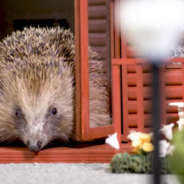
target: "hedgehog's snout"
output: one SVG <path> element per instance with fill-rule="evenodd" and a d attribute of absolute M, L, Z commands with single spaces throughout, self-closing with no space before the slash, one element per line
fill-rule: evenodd
<path fill-rule="evenodd" d="M 34 141 L 28 140 L 27 143 L 27 147 L 28 147 L 30 151 L 37 152 L 40 150 L 41 150 L 42 146 L 42 142 L 40 141 Z"/>

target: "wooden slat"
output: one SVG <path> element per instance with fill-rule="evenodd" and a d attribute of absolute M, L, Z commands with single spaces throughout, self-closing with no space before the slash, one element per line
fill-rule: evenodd
<path fill-rule="evenodd" d="M 89 6 L 88 9 L 88 14 L 89 14 L 88 18 L 91 19 L 106 19 L 106 9 L 107 9 L 106 5 L 99 5 L 97 6 Z"/>
<path fill-rule="evenodd" d="M 117 58 L 119 59 L 112 59 L 112 64 L 115 65 L 128 65 L 128 67 L 132 65 L 134 69 L 135 72 L 136 70 L 135 68 L 136 64 L 147 64 L 148 62 L 146 60 L 134 58 L 132 59 L 122 58 L 124 59 Z"/>
<path fill-rule="evenodd" d="M 110 64 L 111 62 L 110 68 L 112 68 L 111 58 L 115 58 L 115 35 L 114 31 L 115 33 L 114 20 L 115 20 L 114 17 L 114 2 L 112 1 L 110 1 L 110 35 L 111 49 L 111 53 Z"/>
<path fill-rule="evenodd" d="M 182 75 L 183 77 L 182 73 L 182 69 L 174 69 L 176 70 L 168 69 L 164 69 L 166 70 L 165 73 L 165 85 L 182 85 L 183 82 Z M 129 73 L 128 76 L 128 85 L 133 86 L 137 85 L 136 84 L 137 77 L 136 73 Z M 149 73 L 143 73 L 143 85 L 151 85 L 151 74 Z"/>
<path fill-rule="evenodd" d="M 77 125 L 76 130 L 77 130 L 76 135 L 78 140 L 87 140 L 89 136 L 89 91 L 88 60 L 88 8 L 88 0 L 75 0 L 75 22 L 78 22 L 78 24 L 75 24 L 76 46 L 76 99 L 76 121 Z"/>
<path fill-rule="evenodd" d="M 106 5 L 106 0 L 88 0 L 88 2 L 89 6 L 94 5 Z"/>
<path fill-rule="evenodd" d="M 107 137 L 107 135 L 110 135 L 114 133 L 114 125 L 108 125 L 110 126 L 105 126 L 93 128 L 90 128 L 90 132 L 89 139 L 93 139 L 91 140 L 104 137 Z"/>
<path fill-rule="evenodd" d="M 172 69 L 170 70 L 175 69 L 182 69 L 182 65 L 183 61 L 181 62 L 172 62 L 166 63 L 166 69 Z M 183 59 L 184 59 L 184 58 L 183 57 Z"/>
<path fill-rule="evenodd" d="M 126 54 L 127 58 L 137 58 L 141 57 L 141 55 L 139 51 L 139 46 L 135 46 L 135 45 L 128 46 L 126 45 L 127 52 L 127 56 Z"/>
<path fill-rule="evenodd" d="M 165 88 L 166 98 L 169 99 L 181 99 L 183 96 L 183 86 L 166 86 Z M 137 87 L 128 87 L 128 98 L 129 100 L 133 100 L 137 99 L 136 91 L 138 90 Z M 144 87 L 142 92 L 143 94 L 144 99 L 151 99 L 151 87 Z"/>
<path fill-rule="evenodd" d="M 89 131 L 89 78 L 88 74 L 89 76 L 88 68 L 89 70 L 88 61 L 88 30 L 88 0 L 80 0 L 80 8 L 81 8 L 80 12 L 81 24 L 80 23 L 81 29 L 81 51 L 80 49 L 81 55 L 81 59 L 80 63 L 81 71 L 81 96 L 82 110 L 81 115 L 82 135 L 82 139 L 83 141 L 88 140 L 89 134 L 88 129 Z"/>
<path fill-rule="evenodd" d="M 91 46 L 105 46 L 106 44 L 106 38 L 107 40 L 106 35 L 105 33 L 90 33 L 89 36 L 89 42 Z"/>
<path fill-rule="evenodd" d="M 120 80 L 120 67 L 118 66 L 113 66 L 112 71 L 112 101 L 113 101 L 112 108 L 113 121 L 114 127 L 114 131 L 118 133 L 118 139 L 120 143 L 121 137 L 121 97 L 120 88 L 121 90 L 120 85 L 121 85 Z"/>
<path fill-rule="evenodd" d="M 88 143 L 88 145 L 86 145 L 74 148 L 64 147 L 53 148 L 47 149 L 41 151 L 36 154 L 28 150 L 28 148 L 10 147 L 1 147 L 0 150 L 0 164 L 11 163 L 62 163 L 110 163 L 111 159 L 116 152 L 117 151 L 108 145 L 91 145 L 91 147 Z M 126 151 L 130 153 L 132 149 L 131 145 L 129 144 L 122 144 L 120 146 L 121 148 L 120 152 L 122 153 Z"/>
<path fill-rule="evenodd" d="M 179 58 L 175 59 L 173 59 L 173 62 L 165 63 L 165 67 L 167 70 L 168 71 L 174 71 L 172 72 L 176 71 L 172 69 L 182 69 L 182 67 L 181 63 L 184 62 L 184 58 L 180 58 L 183 60 L 181 61 L 177 61 Z M 151 68 L 149 64 L 147 65 L 143 65 L 143 72 L 146 73 L 151 72 Z M 135 73 L 136 70 L 134 65 L 128 65 L 128 72 L 131 73 Z M 137 60 L 135 59 L 129 59 L 133 61 L 133 60 Z"/>
<path fill-rule="evenodd" d="M 138 127 L 138 115 L 136 114 L 130 114 L 128 115 L 128 119 L 127 121 L 128 127 Z M 175 122 L 179 120 L 179 118 L 178 113 L 169 113 L 171 114 L 167 114 L 165 115 L 166 119 L 166 122 L 167 124 L 172 123 L 177 123 Z M 145 114 L 144 117 L 144 126 L 147 127 L 147 126 L 150 127 L 151 125 L 151 116 L 152 118 L 151 114 Z M 164 122 L 161 124 L 165 124 Z"/>
<path fill-rule="evenodd" d="M 173 106 L 169 106 L 169 103 L 174 102 L 182 102 L 182 99 L 176 99 L 178 100 L 171 99 L 173 100 L 165 100 L 163 104 L 164 104 L 165 108 L 165 111 L 163 112 L 170 113 L 176 113 L 178 112 L 177 107 Z M 136 114 L 139 107 L 138 104 L 137 100 L 129 100 L 127 104 L 127 107 L 126 107 L 128 111 L 129 114 Z M 143 104 L 144 113 L 146 114 L 151 113 L 151 100 L 145 100 L 141 103 Z"/>
<path fill-rule="evenodd" d="M 137 71 L 137 100 L 138 108 L 137 110 L 138 118 L 137 122 L 138 120 L 138 128 L 140 132 L 144 132 L 144 117 L 143 119 L 144 115 L 143 100 L 143 95 L 142 90 L 143 92 L 143 86 L 142 67 L 141 65 L 137 65 L 136 67 Z"/>
<path fill-rule="evenodd" d="M 113 24 L 114 28 L 114 55 L 115 57 L 113 58 L 120 58 L 121 49 L 120 34 L 120 29 L 117 28 L 120 28 L 120 22 L 119 18 L 120 20 L 119 12 L 117 12 L 121 10 L 115 9 L 115 5 L 119 6 L 119 2 L 120 4 L 119 0 L 115 0 L 114 3 L 114 13 L 113 11 L 114 15 L 113 13 L 114 19 L 113 18 L 114 22 L 114 26 Z"/>
<path fill-rule="evenodd" d="M 81 140 L 81 80 L 80 71 L 81 69 L 79 65 L 78 65 L 80 61 L 81 56 L 80 53 L 80 46 L 81 42 L 80 37 L 80 4 L 78 0 L 75 0 L 74 3 L 75 23 L 78 22 L 78 24 L 75 24 L 75 40 L 76 58 L 76 91 L 76 138 L 77 140 Z"/>
<path fill-rule="evenodd" d="M 102 33 L 106 32 L 106 29 L 107 25 L 106 27 L 107 21 L 106 19 L 98 19 L 96 20 L 89 20 L 89 33 Z"/>
<path fill-rule="evenodd" d="M 110 10 L 111 11 L 110 7 L 111 5 L 111 1 L 107 0 L 106 1 L 106 18 L 107 22 L 106 27 L 107 25 L 106 30 L 106 39 L 107 37 L 106 42 L 106 66 L 105 64 L 106 68 L 106 72 L 109 85 L 109 92 L 111 96 L 111 92 L 110 90 L 112 87 L 111 88 L 112 84 L 112 78 L 111 74 L 112 76 L 111 65 L 111 57 L 112 59 L 111 52 L 111 46 L 112 48 L 111 41 L 111 24 L 110 17 L 111 19 L 111 14 Z"/>
<path fill-rule="evenodd" d="M 139 50 L 139 46 L 131 45 L 127 46 L 126 44 L 126 48 L 127 52 L 126 54 L 127 58 L 138 58 L 142 56 L 138 53 L 140 53 Z M 177 68 L 180 67 L 176 65 L 175 67 Z"/>
<path fill-rule="evenodd" d="M 151 66 L 147 63 L 147 64 L 145 64 L 142 66 L 142 69 L 143 69 L 143 73 L 150 73 L 151 72 Z M 129 65 L 127 66 L 128 73 L 135 73 L 136 69 L 135 65 Z M 146 62 L 145 62 L 146 63 Z"/>
<path fill-rule="evenodd" d="M 128 66 L 128 72 L 135 72 L 136 70 L 136 64 L 140 64 L 145 64 L 146 68 L 144 68 L 144 65 L 143 66 L 143 72 L 149 72 L 151 68 L 147 60 L 146 60 L 142 58 L 132 58 L 128 59 L 124 58 L 118 59 L 120 58 L 113 58 L 112 60 L 112 64 L 115 65 L 123 65 L 127 64 Z M 168 61 L 166 61 L 166 69 L 167 67 L 167 66 L 171 64 L 173 65 L 173 63 L 184 63 L 184 58 L 174 58 Z M 180 65 L 179 67 L 181 68 L 182 66 Z M 149 70 L 144 70 L 147 69 L 148 69 L 149 67 Z"/>
<path fill-rule="evenodd" d="M 152 132 L 152 128 L 150 127 L 148 128 L 144 128 L 144 133 L 151 133 Z M 128 130 L 129 132 L 133 130 L 137 132 L 139 132 L 139 129 L 134 127 L 132 128 L 128 128 Z M 130 141 L 129 139 L 130 143 L 132 142 Z"/>
<path fill-rule="evenodd" d="M 127 108 L 124 108 L 127 106 L 128 102 L 128 97 L 127 82 L 127 67 L 128 66 L 124 65 L 122 67 L 122 77 L 121 75 L 122 81 L 122 95 L 121 93 L 122 97 L 122 106 L 121 108 L 123 109 L 121 109 L 123 117 L 123 130 L 122 141 L 128 141 L 127 137 L 128 133 L 128 126 L 127 121 L 128 123 L 128 113 Z"/>

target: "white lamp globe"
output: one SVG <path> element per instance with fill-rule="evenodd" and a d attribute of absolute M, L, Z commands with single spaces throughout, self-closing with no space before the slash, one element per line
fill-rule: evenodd
<path fill-rule="evenodd" d="M 179 34 L 184 24 L 184 0 L 124 0 L 120 5 L 120 15 L 121 27 L 123 30 L 125 37 L 127 34 L 131 36 L 126 37 L 130 42 L 138 46 L 137 54 L 150 59 L 151 58 L 155 59 L 155 61 L 159 61 L 159 59 L 164 59 L 170 56 L 171 47 L 176 44 L 179 40 Z"/>

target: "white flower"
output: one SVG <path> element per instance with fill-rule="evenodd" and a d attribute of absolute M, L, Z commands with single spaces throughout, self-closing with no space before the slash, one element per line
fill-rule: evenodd
<path fill-rule="evenodd" d="M 171 106 L 176 106 L 182 108 L 180 107 L 184 107 L 184 102 L 173 102 L 168 104 Z"/>
<path fill-rule="evenodd" d="M 129 135 L 126 137 L 132 141 L 139 139 L 139 137 L 141 133 L 142 132 L 137 132 L 133 130 L 131 130 Z"/>
<path fill-rule="evenodd" d="M 117 136 L 117 132 L 112 135 L 109 135 L 107 139 L 106 137 L 105 143 L 110 145 L 111 146 L 116 149 L 120 149 L 119 140 L 118 142 Z"/>
<path fill-rule="evenodd" d="M 167 153 L 168 153 L 168 149 L 170 145 L 170 143 L 165 140 L 161 140 L 160 142 L 159 140 L 159 156 L 162 157 L 166 157 Z"/>
<path fill-rule="evenodd" d="M 175 146 L 174 145 L 170 145 L 167 151 L 167 155 L 172 155 L 175 149 Z"/>
<path fill-rule="evenodd" d="M 179 119 L 181 120 L 177 121 L 178 126 L 178 130 L 181 131 L 183 128 L 184 124 L 184 120 L 183 119 Z"/>
<path fill-rule="evenodd" d="M 168 140 L 172 140 L 172 135 L 173 137 L 172 130 L 172 129 L 174 125 L 174 123 L 172 123 L 168 125 L 163 125 L 163 128 L 160 129 L 160 133 L 161 132 L 165 135 Z"/>
<path fill-rule="evenodd" d="M 152 140 L 154 139 L 154 134 L 155 133 L 151 132 L 148 134 L 150 135 Z"/>
<path fill-rule="evenodd" d="M 179 121 L 177 121 L 179 131 L 181 131 L 184 125 L 184 102 L 172 102 L 174 103 L 169 103 L 170 106 L 177 106 L 178 108 Z"/>

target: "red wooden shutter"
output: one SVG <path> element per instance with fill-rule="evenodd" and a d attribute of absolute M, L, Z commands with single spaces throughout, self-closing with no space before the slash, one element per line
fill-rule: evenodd
<path fill-rule="evenodd" d="M 121 31 L 121 24 L 120 19 L 117 23 L 116 27 L 112 28 L 114 34 L 112 35 L 115 50 L 113 51 L 114 59 L 112 59 L 113 97 L 113 108 L 114 116 L 113 116 L 115 125 L 121 123 L 122 131 L 122 141 L 127 141 L 127 135 L 131 129 L 144 132 L 150 131 L 151 123 L 151 94 L 150 67 L 142 60 L 138 58 L 135 54 L 136 46 L 127 43 L 124 36 Z M 162 93 L 161 91 L 162 98 L 162 102 L 159 103 L 162 105 L 163 113 L 162 120 L 163 124 L 174 122 L 178 121 L 178 115 L 176 107 L 169 107 L 168 103 L 172 102 L 183 101 L 184 99 L 184 86 L 183 82 L 184 76 L 184 58 L 176 58 L 166 64 L 162 67 L 160 71 L 162 75 Z M 118 0 L 113 1 L 117 4 L 121 2 Z M 120 95 L 122 100 L 116 97 Z M 118 15 L 118 10 L 115 11 Z M 115 13 L 114 17 L 117 16 Z"/>
<path fill-rule="evenodd" d="M 113 124 L 109 126 L 105 126 L 93 128 L 89 128 L 89 92 L 88 87 L 89 89 L 88 68 L 88 55 L 88 0 L 75 0 L 75 4 L 78 8 L 78 11 L 75 12 L 75 22 L 80 22 L 80 24 L 76 25 L 76 81 L 76 86 L 77 90 L 76 92 L 77 102 L 76 106 L 77 126 L 77 139 L 84 141 L 98 138 L 105 137 L 113 133 L 116 129 L 116 126 Z M 95 21 L 91 19 L 89 22 L 89 28 L 90 32 L 89 36 L 89 40 L 91 40 L 92 48 L 96 50 L 96 51 L 100 51 L 100 47 L 96 46 L 98 38 L 101 35 L 97 30 L 101 30 L 103 26 L 99 29 L 97 25 L 101 26 L 101 22 L 104 22 L 104 20 L 95 20 Z M 89 1 L 89 10 L 91 13 L 90 18 L 97 16 L 93 14 L 95 4 L 100 5 L 98 9 L 105 10 L 105 6 L 103 4 L 104 1 Z M 97 44 L 103 43 L 104 39 L 103 36 L 106 36 L 102 32 L 102 39 Z M 91 29 L 96 29 L 97 34 L 92 33 Z M 103 53 L 101 52 L 102 55 L 102 59 L 107 59 Z M 97 15 L 103 17 L 101 12 Z M 101 51 L 102 51 L 105 47 L 103 45 Z M 91 25 L 96 24 L 96 27 Z M 91 38 L 95 38 L 94 40 Z M 96 43 L 95 41 L 96 38 Z"/>

